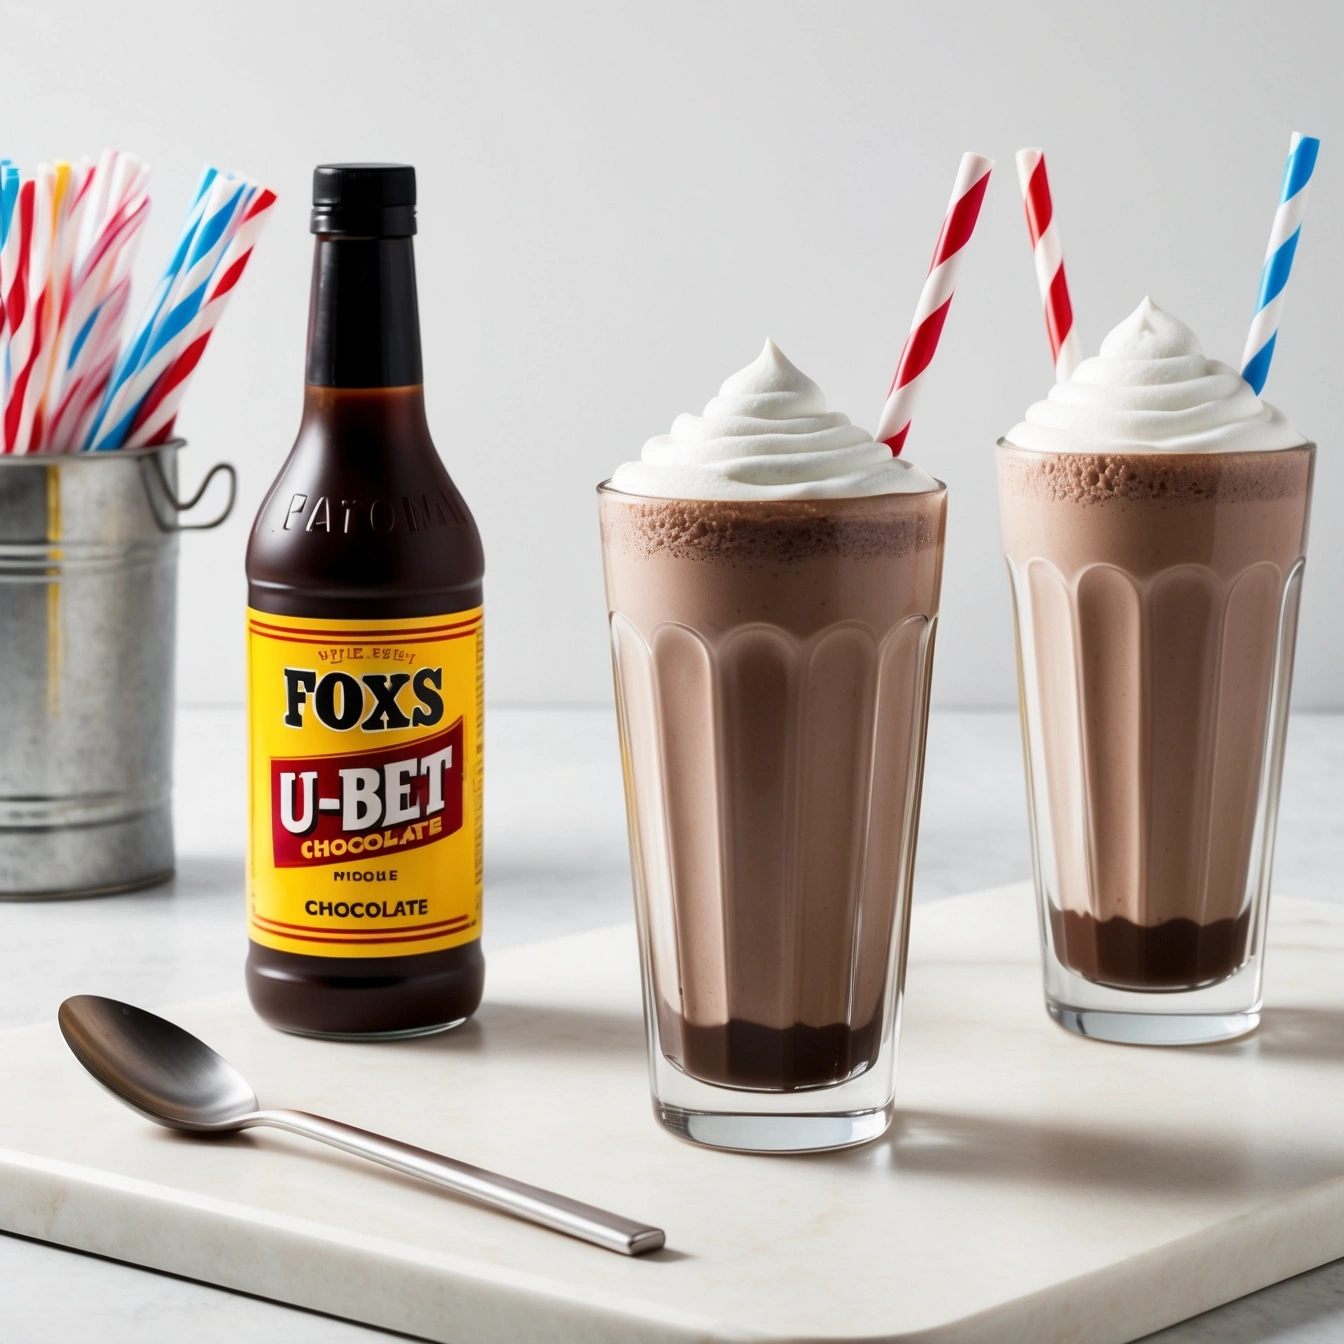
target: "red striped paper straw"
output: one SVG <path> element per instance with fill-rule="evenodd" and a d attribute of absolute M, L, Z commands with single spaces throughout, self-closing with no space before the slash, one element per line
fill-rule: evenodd
<path fill-rule="evenodd" d="M 1082 358 L 1066 279 L 1058 230 L 1056 223 L 1043 150 L 1025 147 L 1017 152 L 1016 161 L 1031 241 L 1036 272 L 1057 381 L 1069 380 Z"/>
<path fill-rule="evenodd" d="M 964 248 L 974 231 L 994 160 L 968 152 L 962 158 L 950 202 L 906 341 L 879 422 L 876 439 L 889 445 L 894 456 L 900 454 L 908 433 L 913 407 L 923 375 L 933 357 L 949 309 Z"/>
<path fill-rule="evenodd" d="M 14 447 L 9 404 L 16 363 L 21 366 L 26 362 L 32 334 L 20 331 L 30 307 L 28 300 L 27 272 L 32 230 L 35 184 L 28 182 L 19 186 L 7 237 L 0 253 L 0 283 L 4 290 L 5 340 L 0 349 L 5 364 L 0 369 L 0 411 L 4 412 L 0 425 L 0 451 L 11 453 Z M 15 430 L 19 412 L 14 412 Z"/>
<path fill-rule="evenodd" d="M 72 404 L 78 399 L 87 368 L 100 359 L 100 345 L 110 332 L 102 311 L 112 289 L 131 266 L 139 230 L 148 214 L 149 199 L 143 192 L 133 201 L 122 200 L 122 184 L 139 163 L 123 166 L 128 156 L 106 151 L 97 167 L 90 169 L 78 218 L 73 212 L 61 230 L 70 249 L 52 376 L 48 391 L 45 451 L 65 451 L 76 446 L 69 437 Z"/>
<path fill-rule="evenodd" d="M 130 156 L 107 152 L 95 173 L 95 192 L 98 174 L 105 171 L 109 180 L 91 199 L 88 210 L 100 212 L 91 222 L 86 214 L 76 266 L 72 274 L 57 363 L 56 397 L 48 428 L 48 447 L 58 451 L 75 449 L 81 441 L 75 427 L 88 419 L 86 411 L 92 386 L 101 378 L 103 391 L 107 382 L 101 371 L 107 351 L 117 352 L 130 284 L 129 272 L 150 204 L 146 189 L 147 170 Z"/>
<path fill-rule="evenodd" d="M 22 229 L 18 274 L 7 295 L 7 311 L 11 314 L 10 379 L 4 422 L 5 451 L 21 455 L 29 451 L 36 400 L 32 390 L 33 376 L 43 354 L 46 335 L 48 269 L 52 244 L 52 195 L 55 173 L 48 165 L 39 165 L 36 178 L 22 184 L 13 222 Z"/>
<path fill-rule="evenodd" d="M 71 280 L 78 237 L 93 175 L 93 164 L 86 159 L 75 165 L 61 161 L 56 162 L 53 189 L 52 239 L 48 271 L 45 346 L 27 393 L 35 402 L 28 450 L 33 453 L 48 448 L 49 423 L 62 379 L 59 361 L 61 334 L 68 315 Z"/>
<path fill-rule="evenodd" d="M 131 278 L 128 273 L 117 282 L 100 305 L 74 370 L 66 380 L 60 401 L 49 426 L 49 444 L 53 451 L 72 451 L 81 442 L 108 383 L 119 352 L 119 336 L 128 306 Z"/>

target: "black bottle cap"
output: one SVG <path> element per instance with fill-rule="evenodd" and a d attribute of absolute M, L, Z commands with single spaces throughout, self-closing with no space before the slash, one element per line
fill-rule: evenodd
<path fill-rule="evenodd" d="M 314 171 L 311 231 L 316 234 L 378 238 L 407 237 L 416 234 L 416 179 L 413 165 L 364 163 L 319 165 Z"/>

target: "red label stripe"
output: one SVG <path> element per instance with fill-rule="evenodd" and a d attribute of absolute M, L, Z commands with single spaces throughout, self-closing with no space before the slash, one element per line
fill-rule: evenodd
<path fill-rule="evenodd" d="M 292 635 L 317 639 L 321 642 L 345 643 L 356 642 L 382 643 L 407 635 L 423 639 L 429 636 L 457 632 L 470 633 L 482 623 L 482 617 L 478 615 L 467 620 L 437 626 L 415 627 L 398 627 L 377 631 L 291 627 L 267 623 L 254 618 L 249 622 L 253 632 L 267 636 Z"/>
<path fill-rule="evenodd" d="M 458 928 L 427 933 L 390 935 L 386 936 L 368 936 L 356 938 L 333 937 L 328 935 L 321 935 L 290 933 L 279 935 L 293 940 L 346 946 L 412 942 L 431 940 L 450 936 L 472 926 L 470 922 Z"/>
<path fill-rule="evenodd" d="M 252 920 L 260 926 L 279 932 L 293 930 L 301 932 L 319 933 L 344 938 L 355 938 L 391 934 L 442 932 L 450 932 L 469 923 L 471 917 L 465 914 L 449 920 L 422 923 L 409 926 L 381 927 L 345 930 L 328 927 L 281 922 L 255 913 Z"/>

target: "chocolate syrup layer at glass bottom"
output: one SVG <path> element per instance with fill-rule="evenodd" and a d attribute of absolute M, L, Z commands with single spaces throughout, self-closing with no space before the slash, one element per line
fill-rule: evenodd
<path fill-rule="evenodd" d="M 1091 914 L 1060 910 L 1051 904 L 1049 911 L 1053 942 L 1059 959 L 1077 974 L 1102 985 L 1129 990 L 1183 990 L 1215 983 L 1235 973 L 1245 963 L 1250 922 L 1249 908 L 1236 918 L 1223 918 L 1204 925 L 1182 917 L 1151 926 L 1139 925 L 1119 916 L 1098 922 Z"/>
<path fill-rule="evenodd" d="M 475 1013 L 483 994 L 485 964 L 479 940 L 454 948 L 411 956 L 383 958 L 339 958 L 309 957 L 278 951 L 250 941 L 245 983 L 254 1008 L 265 1021 L 283 1030 L 314 1035 L 372 1035 L 422 1032 L 453 1024 Z"/>
<path fill-rule="evenodd" d="M 686 1023 L 681 1027 L 681 1057 L 675 1060 L 686 1073 L 702 1081 L 733 1088 L 788 1091 L 827 1086 L 860 1074 L 875 1061 L 880 1041 L 880 1021 L 876 1018 L 855 1029 L 842 1022 L 816 1028 L 800 1023 L 781 1030 L 736 1018 L 721 1026 L 702 1026 Z"/>

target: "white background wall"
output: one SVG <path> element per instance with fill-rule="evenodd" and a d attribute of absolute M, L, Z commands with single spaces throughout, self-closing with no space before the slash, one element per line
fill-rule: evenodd
<path fill-rule="evenodd" d="M 227 456 L 243 474 L 238 514 L 220 531 L 184 539 L 180 697 L 191 703 L 242 699 L 243 547 L 253 511 L 292 440 L 300 406 L 309 263 L 308 175 L 318 160 L 381 158 L 414 162 L 420 179 L 419 257 L 429 410 L 439 447 L 482 525 L 488 562 L 489 693 L 494 702 L 604 701 L 610 688 L 592 486 L 683 409 L 695 410 L 772 335 L 855 421 L 873 428 L 927 264 L 961 150 L 976 149 L 1000 160 L 906 451 L 951 484 L 951 525 L 936 686 L 942 704 L 1009 705 L 1014 697 L 1010 618 L 993 500 L 992 443 L 1049 384 L 1049 362 L 1011 155 L 1023 143 L 1047 147 L 1080 333 L 1087 350 L 1147 292 L 1194 327 L 1211 355 L 1236 363 L 1249 320 L 1290 130 L 1325 139 L 1268 395 L 1321 443 L 1296 704 L 1344 708 L 1344 526 L 1344 405 L 1338 392 L 1344 285 L 1343 9 L 1335 3 L 888 4 L 376 3 L 237 0 L 225 7 L 146 0 L 1 0 L 0 149 L 24 164 L 118 145 L 153 162 L 155 207 L 140 266 L 146 287 L 162 262 L 202 160 L 245 169 L 280 191 L 278 213 L 193 385 L 179 425 L 192 441 L 184 478 Z"/>

